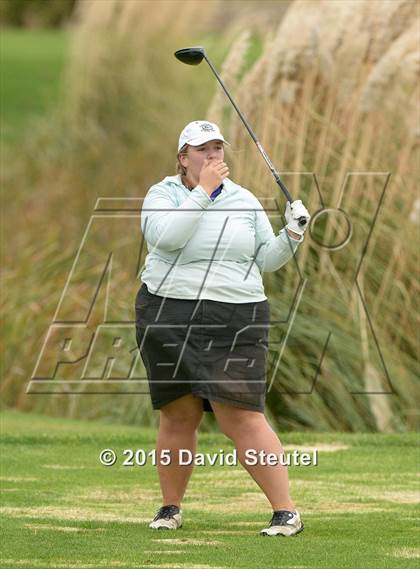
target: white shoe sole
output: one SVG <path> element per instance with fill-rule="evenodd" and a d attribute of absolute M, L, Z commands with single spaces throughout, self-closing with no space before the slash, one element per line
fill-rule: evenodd
<path fill-rule="evenodd" d="M 153 521 L 149 524 L 149 528 L 159 530 L 163 529 L 164 530 L 174 530 L 179 529 L 182 525 L 182 519 L 180 515 L 176 514 L 173 518 L 168 520 L 164 519 L 160 519 L 155 521 Z"/>
<path fill-rule="evenodd" d="M 301 523 L 301 527 L 296 530 L 295 528 L 284 526 L 275 526 L 261 530 L 260 535 L 269 537 L 276 536 L 290 537 L 296 535 L 300 533 L 304 530 L 304 525 L 305 524 Z"/>
<path fill-rule="evenodd" d="M 162 525 L 158 526 L 149 524 L 149 528 L 157 530 L 176 530 L 181 528 L 182 526 L 182 525 L 175 527 L 172 526 L 170 527 Z"/>

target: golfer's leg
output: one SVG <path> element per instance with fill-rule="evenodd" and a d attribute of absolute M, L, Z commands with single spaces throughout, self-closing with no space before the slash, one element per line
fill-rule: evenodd
<path fill-rule="evenodd" d="M 179 449 L 189 449 L 194 455 L 196 448 L 197 430 L 203 414 L 203 404 L 201 399 L 188 394 L 174 401 L 160 409 L 160 422 L 156 448 L 158 459 L 162 449 L 169 449 L 171 460 L 169 465 L 161 465 L 159 459 L 157 465 L 163 500 L 163 505 L 175 505 L 179 507 L 193 469 L 193 465 L 179 466 L 178 453 Z"/>
<path fill-rule="evenodd" d="M 283 448 L 277 436 L 270 426 L 262 413 L 241 409 L 210 401 L 221 431 L 232 440 L 237 450 L 239 460 L 261 488 L 270 502 L 274 510 L 286 510 L 293 511 L 295 507 L 289 495 L 289 488 L 287 467 L 280 464 L 271 466 L 258 464 L 253 467 L 245 463 L 245 453 L 247 449 L 254 449 L 258 452 L 263 450 L 267 453 L 274 453 L 278 455 L 283 454 Z"/>

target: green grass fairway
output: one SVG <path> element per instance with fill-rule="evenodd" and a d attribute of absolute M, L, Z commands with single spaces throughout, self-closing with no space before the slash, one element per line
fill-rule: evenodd
<path fill-rule="evenodd" d="M 147 524 L 161 503 L 156 467 L 125 467 L 121 465 L 123 449 L 154 449 L 154 431 L 137 428 L 48 418 L 7 411 L 2 413 L 2 551 L 0 567 L 57 568 L 113 568 L 208 569 L 212 568 L 271 569 L 347 569 L 410 568 L 418 567 L 420 552 L 416 519 L 419 492 L 417 435 L 413 434 L 378 435 L 362 434 L 358 435 L 290 433 L 281 437 L 287 448 L 314 447 L 319 448 L 319 466 L 290 468 L 292 492 L 305 521 L 305 532 L 294 538 L 262 538 L 258 532 L 269 521 L 270 509 L 262 493 L 240 466 L 196 466 L 183 507 L 184 527 L 175 532 L 158 532 L 148 529 Z M 218 434 L 201 434 L 199 452 L 207 452 L 233 449 L 227 439 Z M 119 458 L 113 467 L 101 466 L 97 455 L 104 448 L 115 449 Z"/>
<path fill-rule="evenodd" d="M 32 120 L 46 113 L 58 100 L 60 92 L 60 81 L 65 59 L 69 35 L 63 30 L 38 31 L 18 30 L 2 30 L 0 38 L 1 73 L 0 90 L 1 112 L 2 117 L 1 136 L 3 142 L 16 142 L 30 126 Z"/>

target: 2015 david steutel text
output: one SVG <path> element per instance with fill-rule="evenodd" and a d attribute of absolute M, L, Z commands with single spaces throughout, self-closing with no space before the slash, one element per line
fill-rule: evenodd
<path fill-rule="evenodd" d="M 179 449 L 175 452 L 171 452 L 170 449 L 162 449 L 159 454 L 156 449 L 150 450 L 146 450 L 141 448 L 135 450 L 129 449 L 125 449 L 120 453 L 124 459 L 121 466 L 145 466 L 148 464 L 155 466 L 159 464 L 163 466 L 171 464 L 175 459 L 177 464 L 186 466 L 190 465 L 201 466 L 236 466 L 240 464 L 237 449 L 227 452 L 223 449 L 213 453 L 193 453 L 188 449 Z M 246 465 L 253 466 L 259 465 L 270 466 L 280 465 L 289 466 L 318 466 L 318 449 L 314 449 L 309 452 L 303 452 L 296 450 L 279 454 L 269 453 L 263 450 L 258 450 L 250 448 L 245 451 L 244 461 Z M 111 449 L 106 449 L 106 453 L 112 453 L 114 460 L 110 461 L 103 460 L 103 450 L 100 454 L 100 459 L 101 463 L 107 466 L 111 466 L 117 462 L 117 453 Z"/>

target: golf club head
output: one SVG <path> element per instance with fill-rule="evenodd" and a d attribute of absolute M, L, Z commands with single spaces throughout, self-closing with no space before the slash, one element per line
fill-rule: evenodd
<path fill-rule="evenodd" d="M 189 48 L 185 48 L 178 50 L 174 53 L 175 57 L 182 62 L 189 65 L 196 65 L 200 64 L 203 59 L 205 55 L 205 51 L 203 47 L 191 47 Z"/>

